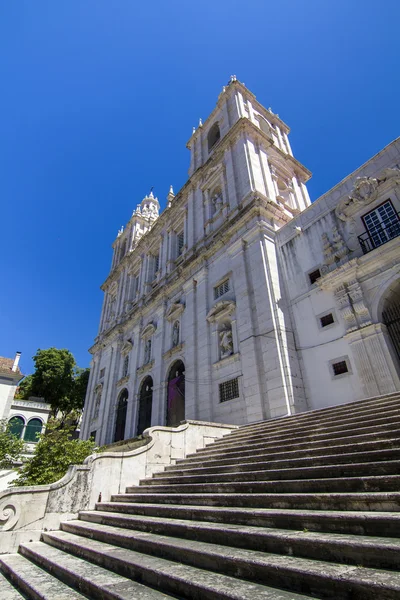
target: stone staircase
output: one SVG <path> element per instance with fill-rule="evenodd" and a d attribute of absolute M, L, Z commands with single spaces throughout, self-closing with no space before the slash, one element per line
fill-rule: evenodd
<path fill-rule="evenodd" d="M 152 600 L 171 598 L 261 600 L 298 600 L 308 598 L 328 598 L 336 600 L 388 600 L 400 598 L 400 395 L 392 395 L 245 426 L 148 479 L 105 502 L 97 503 L 96 510 L 80 512 L 79 519 L 63 523 L 59 531 L 44 531 L 40 542 L 21 544 L 18 554 L 2 555 L 0 562 L 1 600 L 34 599 L 65 600 L 87 598 L 99 599 Z"/>

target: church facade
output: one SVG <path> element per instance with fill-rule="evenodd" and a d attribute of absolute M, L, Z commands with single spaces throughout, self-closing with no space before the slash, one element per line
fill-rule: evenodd
<path fill-rule="evenodd" d="M 93 356 L 81 432 L 83 439 L 93 434 L 100 445 L 136 436 L 152 425 L 176 425 L 184 419 L 243 424 L 400 390 L 400 221 L 400 143 L 398 139 L 312 204 L 305 185 L 311 174 L 293 155 L 288 137 L 289 127 L 269 109 L 265 109 L 235 76 L 221 93 L 214 111 L 193 133 L 187 145 L 190 152 L 189 180 L 176 195 L 170 190 L 164 212 L 152 193 L 145 197 L 114 242 L 111 271 L 103 285 L 104 297 L 99 333 L 91 350 Z"/>

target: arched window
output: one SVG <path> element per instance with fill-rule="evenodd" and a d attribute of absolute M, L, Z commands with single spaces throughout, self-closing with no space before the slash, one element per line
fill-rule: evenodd
<path fill-rule="evenodd" d="M 128 355 L 124 357 L 122 373 L 122 377 L 126 377 L 128 376 L 129 368 L 129 357 Z"/>
<path fill-rule="evenodd" d="M 210 129 L 208 135 L 208 149 L 209 153 L 210 151 L 215 144 L 220 140 L 221 134 L 220 136 L 220 131 L 218 123 L 214 123 L 214 124 Z"/>
<path fill-rule="evenodd" d="M 18 416 L 14 416 L 8 422 L 11 434 L 18 438 L 21 438 L 25 423 L 23 418 Z"/>
<path fill-rule="evenodd" d="M 175 321 L 172 331 L 172 346 L 175 347 L 179 345 L 180 341 L 180 325 L 179 321 Z"/>
<path fill-rule="evenodd" d="M 24 437 L 24 441 L 29 442 L 38 442 L 38 435 L 36 435 L 41 433 L 43 424 L 41 420 L 37 418 L 32 418 L 28 423 L 25 432 Z"/>

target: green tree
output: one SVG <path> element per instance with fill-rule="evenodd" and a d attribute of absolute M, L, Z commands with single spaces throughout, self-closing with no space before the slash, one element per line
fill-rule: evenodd
<path fill-rule="evenodd" d="M 32 390 L 32 375 L 27 375 L 18 386 L 15 396 L 16 399 L 27 399 L 31 396 L 33 395 Z"/>
<path fill-rule="evenodd" d="M 53 347 L 45 350 L 39 349 L 33 358 L 35 363 L 35 370 L 33 374 L 26 377 L 22 382 L 20 388 L 20 397 L 27 398 L 32 395 L 44 398 L 51 406 L 53 417 L 60 410 L 64 417 L 73 410 L 82 410 L 85 397 L 89 374 L 89 369 L 81 369 L 77 367 L 73 354 L 68 349 L 58 349 Z"/>
<path fill-rule="evenodd" d="M 60 421 L 52 418 L 47 425 L 46 433 L 41 435 L 39 440 L 36 445 L 34 455 L 26 461 L 20 470 L 20 475 L 13 483 L 14 486 L 41 485 L 49 484 L 59 480 L 64 476 L 67 471 L 69 466 L 73 464 L 82 464 L 85 458 L 94 452 L 96 446 L 95 442 L 92 438 L 85 441 L 77 439 L 72 439 L 72 433 L 74 430 L 74 425 L 62 425 Z"/>
<path fill-rule="evenodd" d="M 0 469 L 6 469 L 11 468 L 15 462 L 19 460 L 20 456 L 23 451 L 24 447 L 23 441 L 11 433 L 10 426 L 6 421 L 0 421 Z"/>

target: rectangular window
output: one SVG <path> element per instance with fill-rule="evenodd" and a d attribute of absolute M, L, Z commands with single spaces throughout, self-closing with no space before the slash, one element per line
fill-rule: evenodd
<path fill-rule="evenodd" d="M 100 376 L 99 374 L 100 379 L 104 378 L 105 374 L 105 368 L 102 368 L 100 371 Z"/>
<path fill-rule="evenodd" d="M 93 438 L 95 442 L 96 440 L 96 435 L 97 431 L 92 431 L 90 434 L 90 438 Z"/>
<path fill-rule="evenodd" d="M 321 317 L 320 318 L 320 323 L 322 328 L 326 327 L 334 323 L 334 318 L 332 313 L 327 313 L 329 314 L 324 315 Z"/>
<path fill-rule="evenodd" d="M 347 362 L 344 360 L 336 363 L 332 363 L 332 367 L 334 376 L 342 375 L 343 374 L 348 373 L 349 369 L 348 368 Z"/>
<path fill-rule="evenodd" d="M 229 279 L 227 279 L 214 288 L 214 299 L 217 299 L 226 293 L 230 290 L 230 283 Z"/>
<path fill-rule="evenodd" d="M 308 274 L 311 285 L 313 285 L 321 276 L 320 269 L 316 269 Z"/>
<path fill-rule="evenodd" d="M 372 241 L 373 247 L 377 247 L 400 235 L 400 220 L 390 200 L 388 200 L 380 206 L 363 216 L 363 221 Z"/>
<path fill-rule="evenodd" d="M 184 245 L 184 233 L 183 231 L 177 234 L 177 256 L 179 256 L 182 254 Z"/>
<path fill-rule="evenodd" d="M 239 390 L 238 377 L 224 382 L 219 385 L 219 397 L 220 403 L 234 399 L 239 397 Z"/>

